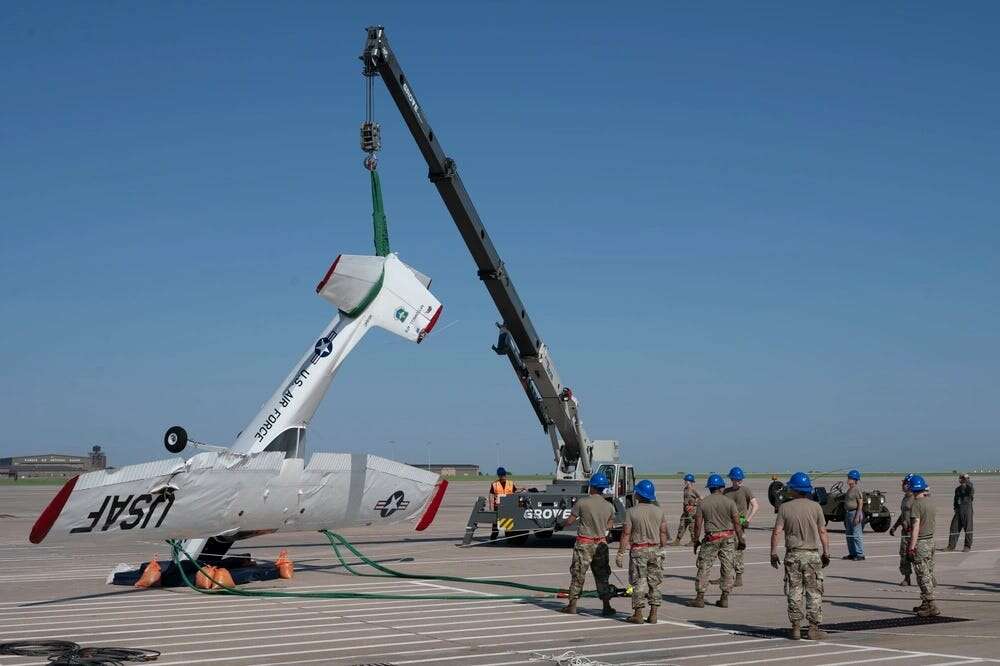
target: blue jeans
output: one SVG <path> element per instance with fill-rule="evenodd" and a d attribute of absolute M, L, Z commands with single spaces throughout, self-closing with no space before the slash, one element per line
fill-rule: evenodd
<path fill-rule="evenodd" d="M 863 530 L 864 519 L 856 525 L 854 523 L 855 515 L 859 512 L 855 511 L 847 511 L 845 515 L 845 529 L 849 554 L 854 557 L 864 557 Z"/>

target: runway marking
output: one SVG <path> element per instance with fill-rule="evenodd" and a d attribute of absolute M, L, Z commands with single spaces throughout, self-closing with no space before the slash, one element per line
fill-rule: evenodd
<path fill-rule="evenodd" d="M 463 593 L 464 594 L 469 594 L 482 595 L 488 597 L 494 597 L 499 596 L 496 594 L 478 591 L 468 590 L 461 588 L 444 585 L 437 583 L 432 583 L 424 581 L 412 581 L 413 584 Z"/>

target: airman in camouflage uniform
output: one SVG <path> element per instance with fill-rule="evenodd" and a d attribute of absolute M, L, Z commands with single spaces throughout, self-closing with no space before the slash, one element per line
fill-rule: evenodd
<path fill-rule="evenodd" d="M 910 480 L 910 488 L 914 495 L 914 500 L 911 510 L 911 523 L 908 553 L 920 589 L 921 604 L 913 609 L 921 617 L 931 617 L 940 615 L 940 611 L 936 605 L 934 596 L 936 585 L 934 561 L 934 533 L 936 518 L 935 510 L 928 498 L 928 486 L 921 475 L 913 475 Z"/>
<path fill-rule="evenodd" d="M 900 584 L 904 586 L 912 586 L 912 565 L 908 553 L 910 537 L 910 514 L 914 499 L 909 487 L 909 481 L 912 475 L 908 473 L 902 480 L 901 485 L 904 495 L 901 501 L 899 516 L 889 531 L 890 537 L 895 534 L 896 529 L 901 529 L 899 548 L 899 570 L 903 578 Z"/>
<path fill-rule="evenodd" d="M 626 621 L 635 624 L 656 623 L 658 607 L 661 603 L 660 586 L 662 582 L 662 569 L 665 563 L 665 549 L 669 539 L 667 519 L 664 510 L 656 505 L 655 488 L 650 480 L 642 480 L 634 487 L 638 504 L 630 508 L 626 513 L 616 561 L 618 567 L 622 566 L 626 549 L 630 552 L 629 581 L 633 587 L 632 596 L 633 615 Z M 648 601 L 651 608 L 648 618 L 643 618 L 643 611 Z"/>
<path fill-rule="evenodd" d="M 823 574 L 822 569 L 829 565 L 829 543 L 823 512 L 819 504 L 811 499 L 812 489 L 808 475 L 797 471 L 787 483 L 791 499 L 780 504 L 771 538 L 771 565 L 777 569 L 781 564 L 777 550 L 783 535 L 785 543 L 784 580 L 788 616 L 791 623 L 790 637 L 794 640 L 801 639 L 801 624 L 804 617 L 809 623 L 808 637 L 814 641 L 827 637 L 820 627 L 822 619 Z M 805 612 L 801 609 L 805 600 Z"/>
<path fill-rule="evenodd" d="M 602 616 L 611 617 L 617 614 L 610 602 L 612 591 L 609 581 L 611 572 L 607 540 L 607 531 L 613 524 L 614 507 L 603 497 L 602 492 L 610 484 L 603 473 L 598 472 L 591 478 L 588 496 L 576 502 L 565 525 L 557 524 L 553 526 L 558 530 L 578 522 L 577 536 L 570 569 L 571 583 L 568 592 L 568 604 L 560 611 L 572 614 L 577 613 L 577 603 L 582 593 L 588 568 L 593 572 L 599 596 L 603 603 Z"/>
<path fill-rule="evenodd" d="M 693 535 L 694 547 L 697 558 L 696 597 L 686 603 L 690 606 L 700 608 L 705 607 L 704 596 L 708 588 L 710 572 L 716 558 L 720 561 L 721 574 L 720 583 L 722 593 L 716 605 L 723 608 L 728 607 L 729 594 L 732 589 L 736 550 L 746 548 L 736 503 L 722 493 L 725 483 L 717 473 L 709 477 L 707 486 L 712 493 L 702 501 L 697 510 Z M 700 538 L 703 527 L 705 532 L 705 539 L 702 543 Z"/>
<path fill-rule="evenodd" d="M 693 545 L 694 539 L 694 530 L 695 514 L 701 497 L 694 485 L 695 477 L 691 474 L 687 474 L 684 479 L 684 483 L 682 505 L 682 509 L 676 537 L 672 545 L 676 546 L 680 545 L 682 538 L 689 529 L 691 533 L 691 542 L 685 545 Z"/>

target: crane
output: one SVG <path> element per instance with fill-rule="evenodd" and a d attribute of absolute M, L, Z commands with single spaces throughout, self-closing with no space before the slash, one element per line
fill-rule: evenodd
<path fill-rule="evenodd" d="M 543 532 L 567 516 L 575 498 L 586 493 L 586 481 L 598 469 L 608 475 L 615 493 L 612 500 L 621 514 L 633 501 L 634 473 L 629 465 L 619 465 L 619 443 L 614 440 L 591 440 L 582 424 L 578 402 L 571 389 L 563 384 L 549 349 L 537 331 L 525 306 L 465 187 L 454 160 L 447 156 L 394 52 L 390 46 L 383 26 L 369 26 L 361 57 L 363 74 L 369 81 L 368 117 L 362 127 L 362 149 L 370 154 L 365 165 L 371 168 L 374 152 L 379 146 L 379 132 L 371 113 L 371 86 L 375 78 L 381 78 L 428 165 L 428 177 L 437 189 L 476 265 L 478 278 L 483 282 L 500 315 L 498 342 L 492 348 L 494 352 L 507 358 L 544 432 L 549 436 L 555 465 L 554 481 L 542 492 L 520 497 L 504 497 L 496 512 L 485 510 L 485 498 L 479 497 L 465 534 L 467 543 L 478 522 L 493 522 L 510 526 L 506 531 L 514 533 Z"/>

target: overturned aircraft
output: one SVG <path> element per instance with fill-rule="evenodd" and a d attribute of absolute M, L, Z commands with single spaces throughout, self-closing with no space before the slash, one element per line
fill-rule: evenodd
<path fill-rule="evenodd" d="M 210 446 L 190 440 L 191 445 L 204 450 L 188 459 L 173 458 L 82 474 L 68 481 L 39 516 L 28 537 L 35 545 L 44 541 L 184 539 L 187 553 L 205 560 L 222 557 L 236 540 L 272 532 L 330 529 L 413 520 L 420 531 L 433 521 L 448 482 L 428 471 L 368 454 L 315 453 L 305 462 L 305 431 L 339 367 L 369 329 L 376 326 L 418 343 L 430 333 L 441 315 L 442 306 L 428 289 L 431 280 L 390 254 L 383 256 L 340 255 L 317 286 L 316 292 L 339 309 L 336 316 L 229 448 Z M 171 453 L 181 453 L 189 442 L 185 429 L 175 425 L 167 430 L 163 443 Z"/>

